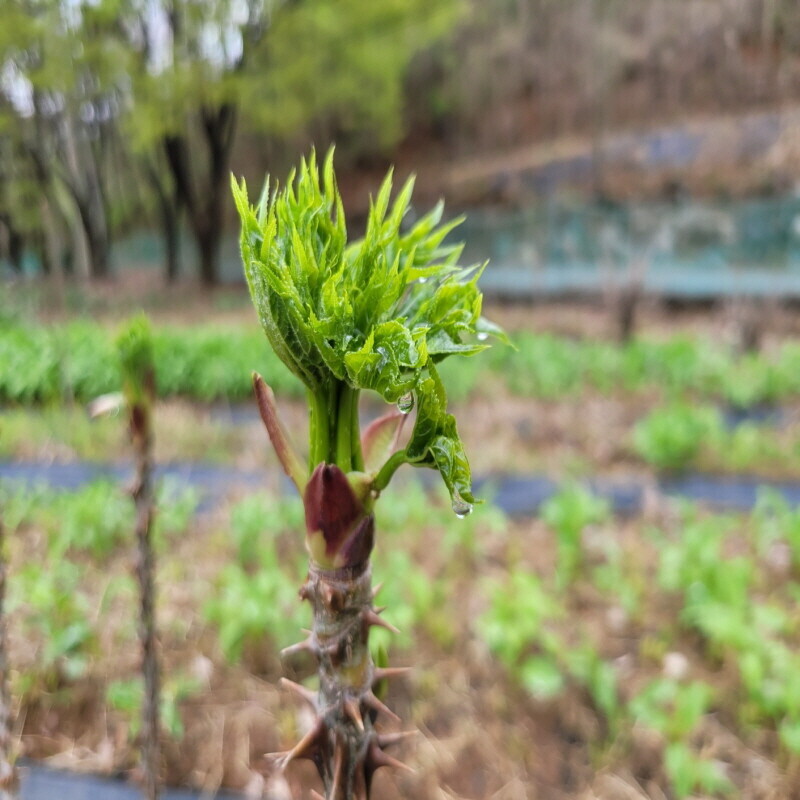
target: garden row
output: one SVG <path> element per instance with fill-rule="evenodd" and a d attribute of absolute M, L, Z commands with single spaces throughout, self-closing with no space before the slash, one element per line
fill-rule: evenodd
<path fill-rule="evenodd" d="M 447 678 L 434 672 L 457 659 L 472 685 L 487 668 L 503 688 L 492 712 L 503 724 L 495 727 L 461 709 L 458 717 L 483 735 L 484 761 L 475 765 L 492 776 L 500 771 L 494 758 L 531 719 L 541 736 L 551 729 L 563 748 L 578 746 L 592 753 L 597 774 L 618 770 L 680 798 L 692 795 L 765 797 L 788 792 L 800 761 L 800 628 L 793 610 L 800 595 L 800 513 L 766 492 L 747 516 L 711 516 L 689 506 L 670 506 L 657 518 L 623 523 L 610 517 L 606 503 L 577 487 L 566 487 L 543 506 L 542 522 L 510 523 L 492 506 L 458 521 L 447 506 L 432 506 L 415 483 L 387 497 L 377 519 L 385 542 L 376 555 L 376 579 L 391 576 L 382 596 L 400 636 L 380 630 L 373 643 L 377 660 L 391 647 L 395 664 L 412 651 L 419 668 L 414 689 L 417 724 L 443 718 Z M 41 490 L 7 490 L 2 498 L 11 545 L 10 599 L 14 693 L 29 710 L 23 740 L 32 755 L 41 755 L 44 722 L 68 707 L 86 676 L 102 695 L 94 717 L 75 724 L 72 735 L 90 749 L 121 728 L 130 739 L 118 743 L 113 768 L 131 766 L 141 692 L 133 663 L 120 665 L 117 654 L 135 650 L 135 588 L 129 573 L 131 502 L 112 485 L 100 482 L 73 494 Z M 168 673 L 162 714 L 173 739 L 166 758 L 186 758 L 193 745 L 182 724 L 192 697 L 200 703 L 210 688 L 173 651 L 182 647 L 215 663 L 276 678 L 279 666 L 265 654 L 293 641 L 307 611 L 295 601 L 304 561 L 296 532 L 303 525 L 300 501 L 247 496 L 214 517 L 194 515 L 196 496 L 168 489 L 161 494 L 157 547 L 161 550 L 162 638 Z M 292 741 L 297 720 L 266 716 L 267 738 Z M 537 783 L 536 748 L 524 748 L 516 762 L 526 782 Z M 414 782 L 442 766 L 422 759 Z M 476 585 L 473 572 L 477 563 L 489 564 L 489 575 Z M 424 797 L 423 782 L 405 788 Z M 45 697 L 51 716 L 37 714 Z M 228 685 L 227 702 L 240 702 Z M 389 540 L 403 538 L 402 550 Z"/>
<path fill-rule="evenodd" d="M 721 474 L 744 474 L 772 480 L 800 480 L 800 423 L 796 408 L 782 409 L 741 421 L 713 404 L 674 399 L 655 406 L 617 396 L 601 403 L 592 416 L 587 416 L 579 399 L 566 400 L 557 406 L 545 401 L 506 402 L 502 428 L 487 428 L 480 421 L 486 399 L 462 406 L 467 421 L 461 431 L 474 455 L 473 467 L 480 476 L 495 472 L 544 473 L 549 475 L 618 472 L 621 468 L 640 472 L 645 463 L 662 472 L 688 471 Z M 6 408 L 0 426 L 0 460 L 66 463 L 76 461 L 114 463 L 128 454 L 120 445 L 125 436 L 125 420 L 121 415 L 93 419 L 78 405 Z M 156 432 L 155 452 L 158 463 L 217 463 L 252 468 L 253 464 L 277 466 L 253 427 L 260 425 L 254 408 L 247 413 L 210 410 L 171 400 L 162 404 L 154 421 Z M 297 442 L 304 437 L 305 414 L 297 401 L 282 403 L 290 433 Z M 594 424 L 598 416 L 606 421 L 605 425 Z M 582 424 L 572 422 L 583 413 Z"/>
<path fill-rule="evenodd" d="M 562 338 L 548 334 L 525 333 L 513 337 L 518 350 L 494 347 L 477 360 L 463 359 L 454 367 L 448 362 L 441 365 L 449 395 L 457 401 L 502 381 L 516 395 L 554 399 L 591 389 L 607 394 L 658 389 L 667 394 L 691 393 L 741 407 L 784 400 L 800 394 L 800 345 L 788 342 L 773 354 L 740 356 L 718 343 L 683 337 L 660 341 L 638 340 L 627 344 Z M 81 402 L 118 389 L 120 381 L 113 339 L 108 328 L 88 321 L 54 326 L 25 326 L 15 323 L 0 324 L 0 404 L 32 404 L 75 400 Z M 218 399 L 236 401 L 251 397 L 250 371 L 257 369 L 281 396 L 301 396 L 302 388 L 264 343 L 263 335 L 250 327 L 203 325 L 183 328 L 164 327 L 154 333 L 158 393 L 163 397 L 179 395 L 203 401 Z"/>

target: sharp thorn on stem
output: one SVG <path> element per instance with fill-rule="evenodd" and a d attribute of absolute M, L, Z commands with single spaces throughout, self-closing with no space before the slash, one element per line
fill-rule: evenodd
<path fill-rule="evenodd" d="M 283 756 L 281 766 L 282 770 L 286 768 L 291 761 L 298 759 L 312 759 L 318 750 L 319 742 L 324 733 L 324 724 L 323 720 L 318 718 L 314 725 L 296 745 L 294 748 Z"/>
<path fill-rule="evenodd" d="M 370 626 L 378 626 L 386 629 L 395 634 L 399 634 L 400 632 L 397 628 L 380 617 L 371 609 L 366 609 L 362 612 L 362 616 L 365 622 Z"/>
<path fill-rule="evenodd" d="M 353 722 L 360 731 L 364 732 L 364 724 L 358 702 L 355 699 L 352 698 L 345 700 L 343 706 L 345 715 Z"/>
<path fill-rule="evenodd" d="M 370 691 L 364 695 L 364 700 L 365 704 L 374 710 L 385 714 L 396 721 L 401 722 L 400 717 L 396 714 Z"/>
<path fill-rule="evenodd" d="M 395 745 L 407 739 L 418 735 L 418 731 L 414 730 L 407 731 L 379 734 L 377 738 L 378 744 L 382 749 Z"/>
<path fill-rule="evenodd" d="M 317 656 L 317 649 L 311 639 L 308 638 L 300 642 L 282 649 L 280 654 L 282 658 L 294 655 L 294 654 L 302 652 L 309 652 Z"/>
<path fill-rule="evenodd" d="M 345 744 L 341 739 L 337 738 L 334 749 L 334 764 L 333 775 L 330 790 L 330 794 L 331 798 L 337 798 L 339 791 L 343 788 L 342 783 L 344 775 L 345 749 Z"/>
<path fill-rule="evenodd" d="M 317 708 L 316 693 L 304 686 L 298 683 L 283 677 L 279 681 L 281 687 L 293 693 L 311 705 L 314 710 Z"/>
<path fill-rule="evenodd" d="M 381 767 L 390 767 L 404 770 L 413 773 L 414 771 L 411 767 L 388 754 L 383 751 L 376 742 L 373 741 L 369 749 L 368 757 L 370 766 L 373 771 Z"/>
<path fill-rule="evenodd" d="M 373 684 L 383 680 L 403 676 L 411 672 L 411 667 L 375 667 L 373 671 Z"/>

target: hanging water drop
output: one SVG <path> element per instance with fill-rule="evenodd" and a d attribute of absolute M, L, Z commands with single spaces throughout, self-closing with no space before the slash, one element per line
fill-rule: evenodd
<path fill-rule="evenodd" d="M 459 519 L 463 519 L 471 513 L 473 509 L 473 505 L 462 498 L 458 491 L 454 491 L 452 498 L 452 508 L 454 512 Z"/>
<path fill-rule="evenodd" d="M 423 276 L 419 278 L 419 282 L 420 284 L 424 284 L 427 282 L 428 278 Z"/>
<path fill-rule="evenodd" d="M 488 339 L 489 338 L 489 334 L 484 331 L 480 331 L 482 332 L 477 333 L 477 339 L 480 341 L 484 341 Z"/>
<path fill-rule="evenodd" d="M 398 400 L 397 405 L 398 410 L 403 414 L 408 414 L 414 409 L 414 396 L 412 392 L 409 392 L 405 394 Z"/>

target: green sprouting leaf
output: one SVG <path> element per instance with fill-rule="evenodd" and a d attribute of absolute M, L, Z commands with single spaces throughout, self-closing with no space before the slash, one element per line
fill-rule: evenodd
<path fill-rule="evenodd" d="M 129 406 L 150 403 L 155 392 L 154 353 L 153 339 L 148 319 L 143 314 L 132 320 L 127 327 L 119 335 L 117 341 L 118 354 L 123 383 L 123 389 Z"/>
<path fill-rule="evenodd" d="M 446 394 L 442 383 L 434 367 L 429 365 L 429 375 L 417 386 L 417 416 L 410 440 L 406 448 L 407 461 L 416 466 L 428 466 L 436 468 L 441 474 L 455 505 L 461 501 L 475 503 L 471 488 L 471 474 L 468 460 L 458 433 L 454 416 L 446 412 Z"/>
<path fill-rule="evenodd" d="M 780 723 L 779 730 L 779 736 L 782 745 L 794 754 L 800 753 L 800 719 L 794 718 L 787 718 Z"/>
<path fill-rule="evenodd" d="M 417 373 L 425 361 L 425 342 L 415 341 L 411 332 L 399 322 L 394 320 L 379 324 L 369 335 L 361 348 L 357 351 L 346 354 L 344 360 L 349 380 L 354 385 L 379 392 L 387 402 L 395 402 L 414 387 Z"/>
<path fill-rule="evenodd" d="M 357 445 L 357 432 L 342 429 L 358 425 L 352 391 L 371 390 L 391 404 L 413 391 L 419 402 L 419 415 L 406 461 L 439 469 L 453 498 L 472 503 L 469 468 L 453 417 L 446 412 L 446 397 L 433 365 L 453 355 L 472 355 L 486 348 L 486 337 L 505 338 L 501 331 L 481 317 L 482 296 L 477 284 L 482 268 L 461 268 L 457 264 L 464 245 L 444 243 L 461 219 L 442 223 L 443 206 L 439 205 L 406 231 L 402 224 L 410 208 L 414 179 L 407 181 L 392 202 L 392 171 L 387 175 L 371 204 L 364 237 L 348 243 L 343 204 L 336 183 L 331 149 L 320 172 L 315 153 L 304 159 L 283 188 L 265 188 L 256 207 L 250 205 L 244 182 L 232 186 L 241 222 L 241 251 L 251 295 L 267 338 L 280 359 L 309 389 L 312 408 L 309 472 L 321 461 L 335 463 L 346 472 L 364 469 Z"/>
<path fill-rule="evenodd" d="M 700 757 L 694 753 L 685 742 L 672 742 L 665 748 L 664 759 L 665 770 L 669 778 L 676 797 L 681 798 L 688 797 L 698 790 L 705 794 L 729 794 L 733 788 L 729 780 L 725 775 L 721 764 Z"/>
<path fill-rule="evenodd" d="M 564 678 L 557 665 L 549 658 L 537 656 L 526 660 L 520 668 L 520 678 L 523 685 L 533 696 L 539 699 L 547 699 L 557 696 L 564 687 Z"/>

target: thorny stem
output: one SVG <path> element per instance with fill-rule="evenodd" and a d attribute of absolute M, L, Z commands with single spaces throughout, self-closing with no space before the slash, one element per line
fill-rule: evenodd
<path fill-rule="evenodd" d="M 0 512 L 0 800 L 13 800 L 17 795 L 17 776 L 15 768 L 12 738 L 10 726 L 11 714 L 10 699 L 8 691 L 8 663 L 5 604 L 7 568 L 5 534 L 1 510 Z"/>
<path fill-rule="evenodd" d="M 309 638 L 283 652 L 284 666 L 301 679 L 316 673 L 320 682 L 317 694 L 288 680 L 285 684 L 313 707 L 316 716 L 311 729 L 292 750 L 279 759 L 282 769 L 296 758 L 309 758 L 315 763 L 325 789 L 325 800 L 369 800 L 372 775 L 381 766 L 405 767 L 383 749 L 399 740 L 397 735 L 380 735 L 374 727 L 379 713 L 397 718 L 375 695 L 373 686 L 401 670 L 375 669 L 368 646 L 369 630 L 374 624 L 392 629 L 373 606 L 370 559 L 374 538 L 374 518 L 371 513 L 372 500 L 356 492 L 347 475 L 363 471 L 364 464 L 358 418 L 358 390 L 340 381 L 332 381 L 323 392 L 309 391 L 310 423 L 310 479 L 298 485 L 304 500 L 310 564 L 307 578 L 299 594 L 313 606 L 313 623 Z M 277 435 L 279 424 L 268 388 L 257 375 L 253 383 L 268 433 L 286 471 L 292 473 L 284 435 Z M 405 458 L 404 452 L 381 471 L 382 488 Z"/>
<path fill-rule="evenodd" d="M 370 694 L 373 668 L 367 643 L 368 628 L 363 621 L 364 610 L 371 608 L 371 570 L 364 566 L 360 575 L 353 569 L 329 572 L 318 569 L 312 564 L 305 588 L 313 607 L 314 616 L 312 634 L 319 649 L 319 712 L 327 730 L 321 746 L 323 757 L 320 772 L 326 791 L 326 800 L 345 800 L 367 794 L 367 777 L 363 768 L 369 739 L 374 736 L 372 715 L 363 706 L 362 698 Z"/>
<path fill-rule="evenodd" d="M 323 570 L 311 562 L 307 579 L 300 593 L 313 607 L 313 626 L 308 640 L 287 650 L 296 653 L 301 649 L 311 653 L 316 660 L 320 686 L 316 696 L 296 684 L 287 684 L 314 707 L 316 714 L 312 729 L 283 759 L 283 767 L 295 758 L 308 758 L 314 762 L 324 784 L 326 800 L 368 800 L 374 772 L 382 766 L 406 767 L 384 752 L 384 748 L 398 740 L 398 735 L 381 736 L 375 729 L 378 713 L 397 718 L 373 693 L 375 683 L 402 671 L 380 670 L 374 666 L 368 646 L 369 629 L 375 625 L 389 626 L 381 620 L 373 606 L 370 566 L 368 562 L 336 570 Z"/>
<path fill-rule="evenodd" d="M 131 408 L 131 437 L 135 452 L 136 466 L 136 476 L 133 497 L 135 501 L 137 553 L 136 572 L 140 590 L 139 636 L 142 650 L 142 670 L 144 678 L 144 694 L 142 710 L 142 762 L 145 784 L 144 789 L 147 800 L 155 800 L 159 797 L 158 778 L 160 760 L 159 731 L 160 679 L 158 662 L 155 617 L 155 587 L 154 583 L 155 561 L 152 543 L 152 525 L 154 513 L 153 470 L 153 438 L 150 411 L 148 405 L 136 405 Z"/>

